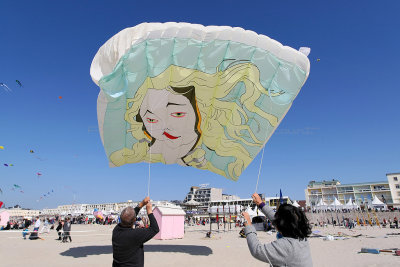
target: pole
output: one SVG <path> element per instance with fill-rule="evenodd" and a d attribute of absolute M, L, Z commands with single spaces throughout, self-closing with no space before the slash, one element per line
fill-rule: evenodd
<path fill-rule="evenodd" d="M 217 210 L 216 219 L 218 230 L 218 234 L 219 232 L 219 212 L 218 203 L 217 205 Z"/>
<path fill-rule="evenodd" d="M 210 231 L 209 230 L 210 234 L 210 238 L 211 237 L 212 229 L 212 215 L 211 217 L 212 213 L 212 208 L 210 203 L 209 217 Z"/>
<path fill-rule="evenodd" d="M 229 207 L 228 205 L 229 211 L 229 230 L 231 230 L 231 218 L 230 205 L 230 201 L 229 203 Z"/>
<path fill-rule="evenodd" d="M 225 213 L 224 205 L 225 207 L 224 203 L 225 205 L 225 201 L 223 204 L 223 215 L 224 229 L 224 233 L 226 229 L 225 230 L 226 226 Z"/>

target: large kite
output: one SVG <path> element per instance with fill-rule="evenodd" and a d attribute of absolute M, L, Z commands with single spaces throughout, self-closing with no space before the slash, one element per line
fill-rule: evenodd
<path fill-rule="evenodd" d="M 98 98 L 98 118 L 100 135 L 111 166 L 120 166 L 128 163 L 149 162 L 161 162 L 167 164 L 178 164 L 212 171 L 235 181 L 261 150 L 287 113 L 309 74 L 310 64 L 306 55 L 267 37 L 244 29 L 225 26 L 206 26 L 184 23 L 144 23 L 134 27 L 123 30 L 107 41 L 99 50 L 93 60 L 90 71 L 93 81 L 101 88 Z"/>

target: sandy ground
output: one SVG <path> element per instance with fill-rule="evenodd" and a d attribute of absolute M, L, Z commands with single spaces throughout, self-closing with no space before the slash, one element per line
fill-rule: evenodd
<path fill-rule="evenodd" d="M 55 240 L 58 236 L 53 229 L 49 234 L 41 235 L 45 240 L 23 240 L 20 231 L 0 231 L 0 266 L 111 266 L 112 260 L 111 235 L 113 226 L 87 225 L 72 225 L 72 243 L 61 243 Z M 145 246 L 145 266 L 203 266 L 266 266 L 266 264 L 255 259 L 249 253 L 246 240 L 238 236 L 239 228 L 234 228 L 230 231 L 215 233 L 211 239 L 204 237 L 209 226 L 186 227 L 185 239 L 163 241 L 157 240 L 151 240 Z M 400 247 L 400 235 L 394 236 L 389 236 L 385 233 L 400 233 L 399 229 L 382 229 L 369 227 L 358 227 L 354 230 L 349 230 L 337 227 L 320 228 L 316 227 L 312 230 L 324 235 L 329 234 L 336 235 L 340 232 L 345 235 L 353 235 L 362 234 L 362 237 L 354 237 L 344 240 L 325 241 L 317 237 L 309 238 L 314 266 L 400 266 L 400 257 L 389 253 L 373 254 L 358 254 L 362 247 L 385 249 Z M 275 240 L 275 236 L 260 231 L 258 235 L 261 242 L 270 242 Z"/>

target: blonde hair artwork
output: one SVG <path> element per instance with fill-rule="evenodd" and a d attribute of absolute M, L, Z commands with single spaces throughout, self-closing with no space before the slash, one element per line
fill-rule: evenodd
<path fill-rule="evenodd" d="M 275 97 L 282 93 L 270 93 L 260 83 L 260 73 L 256 65 L 250 62 L 236 62 L 236 64 L 230 64 L 226 69 L 222 70 L 218 67 L 215 73 L 210 74 L 199 70 L 171 65 L 158 75 L 154 77 L 147 77 L 134 96 L 126 99 L 125 121 L 131 126 L 127 131 L 138 141 L 130 148 L 123 148 L 112 153 L 109 158 L 116 167 L 128 163 L 148 162 L 177 163 L 183 165 L 211 171 L 236 181 L 241 173 L 252 162 L 252 157 L 243 145 L 262 148 L 266 140 L 258 138 L 248 124 L 249 120 L 254 119 L 247 114 L 256 114 L 264 119 L 274 128 L 278 125 L 278 118 L 264 111 L 255 104 L 262 96 Z M 167 150 L 156 146 L 157 138 L 151 133 L 167 136 L 169 142 L 178 142 L 176 138 L 157 126 L 162 120 L 152 114 L 155 112 L 149 107 L 159 105 L 158 98 L 169 108 L 178 108 L 183 107 L 183 103 L 191 103 L 190 107 L 193 111 L 182 112 L 177 109 L 172 114 L 171 120 L 178 120 L 184 117 L 193 117 L 188 126 L 192 132 L 188 142 L 180 141 L 185 147 Z M 207 160 L 205 147 L 220 157 L 230 157 L 235 159 L 227 164 L 226 169 L 221 169 L 214 165 L 212 161 Z M 224 101 L 224 99 L 240 82 L 246 89 L 237 101 Z M 171 99 L 180 95 L 186 96 L 181 103 L 170 103 Z M 175 153 L 172 161 L 165 158 L 168 153 Z M 168 94 L 168 99 L 161 100 Z"/>

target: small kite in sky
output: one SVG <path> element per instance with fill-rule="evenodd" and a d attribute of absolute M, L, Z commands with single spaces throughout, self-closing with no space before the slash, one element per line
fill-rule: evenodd
<path fill-rule="evenodd" d="M 34 153 L 34 151 L 32 150 L 30 150 L 30 153 Z"/>
<path fill-rule="evenodd" d="M 15 191 L 15 189 L 19 189 L 22 190 L 22 187 L 16 184 L 14 184 L 12 189 L 11 190 Z"/>
<path fill-rule="evenodd" d="M 8 167 L 9 165 L 8 164 L 4 164 L 4 166 Z"/>
<path fill-rule="evenodd" d="M 2 207 L 4 203 L 1 201 L 0 202 L 0 209 Z"/>
<path fill-rule="evenodd" d="M 4 83 L 0 83 L 0 86 L 5 88 L 3 89 L 7 92 L 12 92 L 12 90 Z"/>
<path fill-rule="evenodd" d="M 23 87 L 22 84 L 19 80 L 16 80 L 16 83 L 21 87 Z"/>
<path fill-rule="evenodd" d="M 24 193 L 24 191 L 20 190 L 21 193 Z"/>
<path fill-rule="evenodd" d="M 5 146 L 0 146 L 0 150 L 1 148 L 3 151 L 4 147 Z"/>
<path fill-rule="evenodd" d="M 318 63 L 320 60 L 320 58 L 318 58 L 317 61 Z"/>
<path fill-rule="evenodd" d="M 1 188 L 0 189 L 0 193 L 3 194 L 3 192 Z"/>
<path fill-rule="evenodd" d="M 37 174 L 38 178 L 43 174 L 39 172 Z"/>

